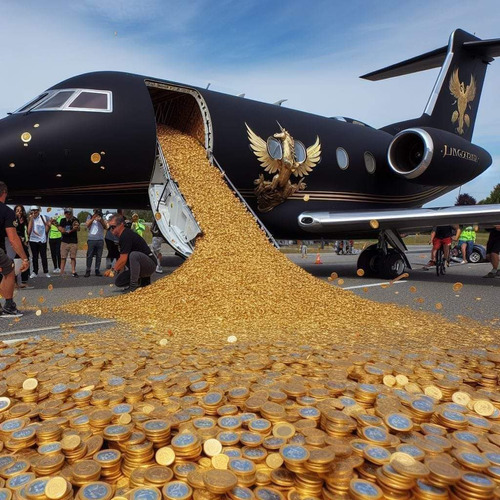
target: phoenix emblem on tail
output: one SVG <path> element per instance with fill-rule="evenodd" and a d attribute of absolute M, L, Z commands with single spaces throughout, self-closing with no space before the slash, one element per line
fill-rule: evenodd
<path fill-rule="evenodd" d="M 458 120 L 458 126 L 456 130 L 461 136 L 464 132 L 464 124 L 468 127 L 470 127 L 470 117 L 466 112 L 468 103 L 474 101 L 476 94 L 476 83 L 473 75 L 471 74 L 470 84 L 466 88 L 464 83 L 459 81 L 458 68 L 456 68 L 450 78 L 449 86 L 450 92 L 456 100 L 457 108 L 453 113 L 451 119 L 452 123 L 456 123 Z"/>
<path fill-rule="evenodd" d="M 280 131 L 267 139 L 267 143 L 245 123 L 251 148 L 265 170 L 270 174 L 275 174 L 271 180 L 265 180 L 263 173 L 254 181 L 259 211 L 268 212 L 278 205 L 282 203 L 298 190 L 304 190 L 307 185 L 301 180 L 304 176 L 308 175 L 321 159 L 321 145 L 318 135 L 314 144 L 306 149 L 302 142 L 293 139 L 289 132 L 279 125 Z M 292 174 L 298 178 L 296 184 L 290 181 Z"/>

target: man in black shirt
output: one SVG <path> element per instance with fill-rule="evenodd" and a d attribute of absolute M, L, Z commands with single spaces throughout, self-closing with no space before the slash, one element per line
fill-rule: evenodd
<path fill-rule="evenodd" d="M 440 226 L 434 227 L 431 233 L 430 239 L 429 243 L 433 245 L 431 253 L 431 259 L 427 265 L 424 269 L 435 266 L 436 254 L 439 248 L 443 247 L 444 258 L 449 265 L 449 257 L 452 240 L 454 233 L 456 232 L 457 226 L 447 225 L 449 226 Z"/>
<path fill-rule="evenodd" d="M 130 282 L 129 287 L 124 291 L 133 291 L 149 282 L 151 276 L 154 272 L 158 262 L 144 239 L 136 233 L 125 226 L 125 218 L 121 215 L 117 215 L 112 216 L 108 226 L 113 235 L 119 238 L 119 243 L 120 257 L 115 264 L 113 268 L 104 272 L 105 276 L 113 276 L 115 273 L 123 271 L 126 266 L 130 269 Z M 124 278 L 125 274 L 122 273 L 116 277 L 115 284 L 118 286 L 125 286 L 128 282 Z"/>
<path fill-rule="evenodd" d="M 0 293 L 6 300 L 4 307 L 0 311 L 0 316 L 10 317 L 14 316 L 18 317 L 21 316 L 13 299 L 13 295 L 15 283 L 14 261 L 7 256 L 5 250 L 5 238 L 7 237 L 14 251 L 22 258 L 21 272 L 29 268 L 29 261 L 25 252 L 21 241 L 14 226 L 14 222 L 16 218 L 14 211 L 5 204 L 8 193 L 7 185 L 0 181 L 0 271 L 2 278 L 0 285 Z"/>
<path fill-rule="evenodd" d="M 61 251 L 61 265 L 60 274 L 63 275 L 64 273 L 67 257 L 70 256 L 72 273 L 73 277 L 78 277 L 76 270 L 76 259 L 78 247 L 78 237 L 77 232 L 80 231 L 80 225 L 78 219 L 74 217 L 72 208 L 64 208 L 64 217 L 60 220 L 58 228 L 62 234 Z"/>

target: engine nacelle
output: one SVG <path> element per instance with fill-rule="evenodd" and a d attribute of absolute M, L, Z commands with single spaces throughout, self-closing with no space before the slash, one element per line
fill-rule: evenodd
<path fill-rule="evenodd" d="M 420 184 L 435 186 L 448 185 L 460 185 L 473 179 L 486 170 L 492 163 L 491 155 L 487 151 L 452 133 L 428 127 L 405 129 L 395 136 L 388 148 L 388 162 L 392 170 L 398 175 L 410 181 Z"/>

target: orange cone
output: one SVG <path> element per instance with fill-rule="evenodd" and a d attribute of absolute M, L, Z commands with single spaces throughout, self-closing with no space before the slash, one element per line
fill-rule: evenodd
<path fill-rule="evenodd" d="M 323 262 L 322 262 L 320 257 L 320 253 L 317 253 L 316 258 L 315 264 L 323 264 Z"/>

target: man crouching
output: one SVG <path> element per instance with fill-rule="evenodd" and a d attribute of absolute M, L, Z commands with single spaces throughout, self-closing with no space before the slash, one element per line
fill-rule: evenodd
<path fill-rule="evenodd" d="M 118 273 L 115 279 L 115 285 L 119 287 L 126 287 L 123 292 L 128 292 L 135 291 L 137 288 L 149 285 L 151 276 L 155 271 L 158 262 L 144 239 L 136 233 L 125 226 L 125 219 L 122 215 L 114 214 L 110 219 L 108 227 L 112 234 L 119 239 L 118 243 L 120 255 L 113 268 L 105 271 L 104 276 L 113 276 Z M 127 266 L 129 271 L 124 271 Z"/>

